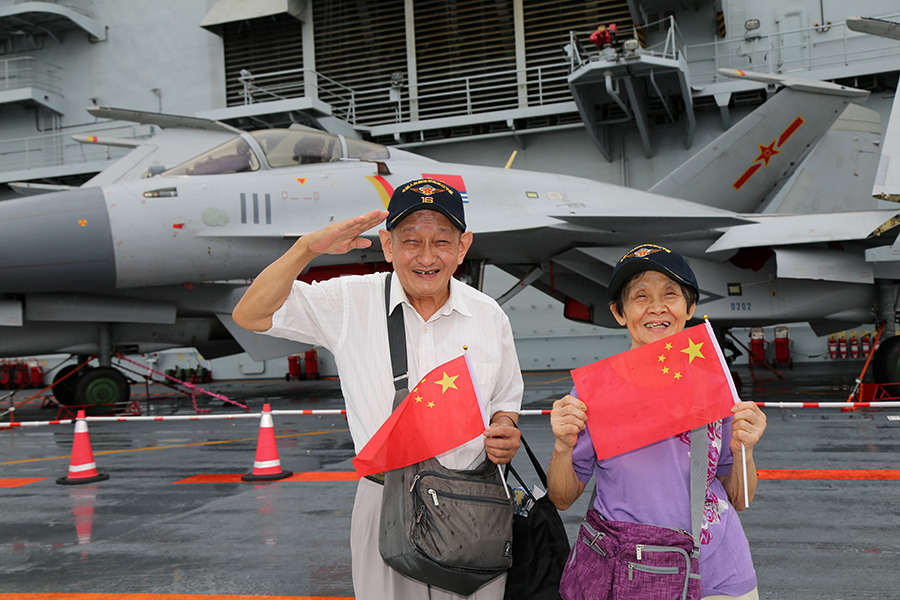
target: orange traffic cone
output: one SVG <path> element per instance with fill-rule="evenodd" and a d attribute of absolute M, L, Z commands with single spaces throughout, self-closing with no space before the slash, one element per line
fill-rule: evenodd
<path fill-rule="evenodd" d="M 270 405 L 265 403 L 262 413 L 258 441 L 253 471 L 242 476 L 242 481 L 271 481 L 283 479 L 292 476 L 292 471 L 282 471 L 277 449 L 271 412 Z"/>
<path fill-rule="evenodd" d="M 92 483 L 108 479 L 110 475 L 98 474 L 91 447 L 85 415 L 85 411 L 81 409 L 77 413 L 73 448 L 67 477 L 58 478 L 55 483 L 69 485 Z"/>

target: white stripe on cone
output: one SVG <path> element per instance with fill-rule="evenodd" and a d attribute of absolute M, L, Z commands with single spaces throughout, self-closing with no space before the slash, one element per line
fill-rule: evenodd
<path fill-rule="evenodd" d="M 69 465 L 69 473 L 79 473 L 85 471 L 92 470 L 96 469 L 96 462 L 92 462 L 79 465 Z"/>
<path fill-rule="evenodd" d="M 262 469 L 277 468 L 280 472 L 280 465 L 281 467 L 280 458 L 275 460 L 267 461 L 254 461 L 254 469 Z"/>

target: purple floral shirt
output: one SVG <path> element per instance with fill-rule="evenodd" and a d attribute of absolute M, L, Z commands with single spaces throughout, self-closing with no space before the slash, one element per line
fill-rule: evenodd
<path fill-rule="evenodd" d="M 608 520 L 636 522 L 690 530 L 690 432 L 686 432 L 608 459 L 597 461 L 589 430 L 590 424 L 580 433 L 573 455 L 573 463 L 578 479 L 586 485 L 595 473 L 597 494 L 593 507 Z M 738 596 L 749 592 L 758 586 L 747 540 L 736 512 L 728 500 L 723 485 L 716 477 L 723 477 L 732 469 L 733 457 L 730 449 L 731 417 L 709 424 L 707 429 L 709 441 L 708 483 L 701 536 L 700 570 L 703 596 L 718 594 Z"/>

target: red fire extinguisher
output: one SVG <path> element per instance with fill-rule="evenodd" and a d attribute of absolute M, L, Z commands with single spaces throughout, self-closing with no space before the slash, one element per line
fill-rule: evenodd
<path fill-rule="evenodd" d="M 859 358 L 859 342 L 856 330 L 850 332 L 849 347 L 849 353 L 852 358 Z"/>
<path fill-rule="evenodd" d="M 763 328 L 752 328 L 750 335 L 750 352 L 749 359 L 752 364 L 763 364 L 765 361 L 765 345 L 764 332 Z"/>
<path fill-rule="evenodd" d="M 789 332 L 787 326 L 779 326 L 775 328 L 774 335 L 775 339 L 774 343 L 775 347 L 775 363 L 779 365 L 786 365 L 792 369 L 793 363 L 790 353 L 790 345 Z"/>
<path fill-rule="evenodd" d="M 832 359 L 837 359 L 838 353 L 837 334 L 833 333 L 829 335 L 828 347 L 829 353 L 829 357 Z"/>
<path fill-rule="evenodd" d="M 306 366 L 306 374 L 307 378 L 319 380 L 321 376 L 319 372 L 317 355 L 317 351 L 315 348 L 305 352 L 304 358 Z"/>
<path fill-rule="evenodd" d="M 17 362 L 12 365 L 12 370 L 11 389 L 24 389 L 30 383 L 29 370 L 26 364 L 22 362 Z"/>
<path fill-rule="evenodd" d="M 5 363 L 0 364 L 0 389 L 10 389 L 10 385 L 12 377 L 12 373 L 11 368 L 9 364 L 4 362 Z"/>
<path fill-rule="evenodd" d="M 44 375 L 43 368 L 35 359 L 29 363 L 30 377 L 29 375 L 30 383 L 30 387 L 37 388 L 44 386 Z"/>
<path fill-rule="evenodd" d="M 847 358 L 848 354 L 848 349 L 847 345 L 846 332 L 841 331 L 839 335 L 838 348 L 839 346 L 839 355 L 841 359 Z"/>
<path fill-rule="evenodd" d="M 296 379 L 300 380 L 305 379 L 302 369 L 301 355 L 297 354 L 288 357 L 288 364 L 289 370 L 285 377 L 286 382 L 292 379 Z"/>
<path fill-rule="evenodd" d="M 869 331 L 864 330 L 862 333 L 861 342 L 861 348 L 863 356 L 868 356 L 870 352 L 871 346 L 871 339 Z"/>

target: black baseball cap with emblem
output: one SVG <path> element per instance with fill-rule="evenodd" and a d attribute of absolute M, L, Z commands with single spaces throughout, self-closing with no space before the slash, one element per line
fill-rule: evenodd
<path fill-rule="evenodd" d="M 655 244 L 644 244 L 627 251 L 615 266 L 609 286 L 609 297 L 614 301 L 620 289 L 630 277 L 639 272 L 650 270 L 661 272 L 681 284 L 689 286 L 699 293 L 699 287 L 695 275 L 682 255 L 676 251 Z"/>
<path fill-rule="evenodd" d="M 458 228 L 462 231 L 466 230 L 465 218 L 462 197 L 459 191 L 447 184 L 434 179 L 419 179 L 405 183 L 394 190 L 388 205 L 388 216 L 386 222 L 386 227 L 389 231 L 404 218 L 413 212 L 423 209 L 435 210 L 445 215 Z"/>

